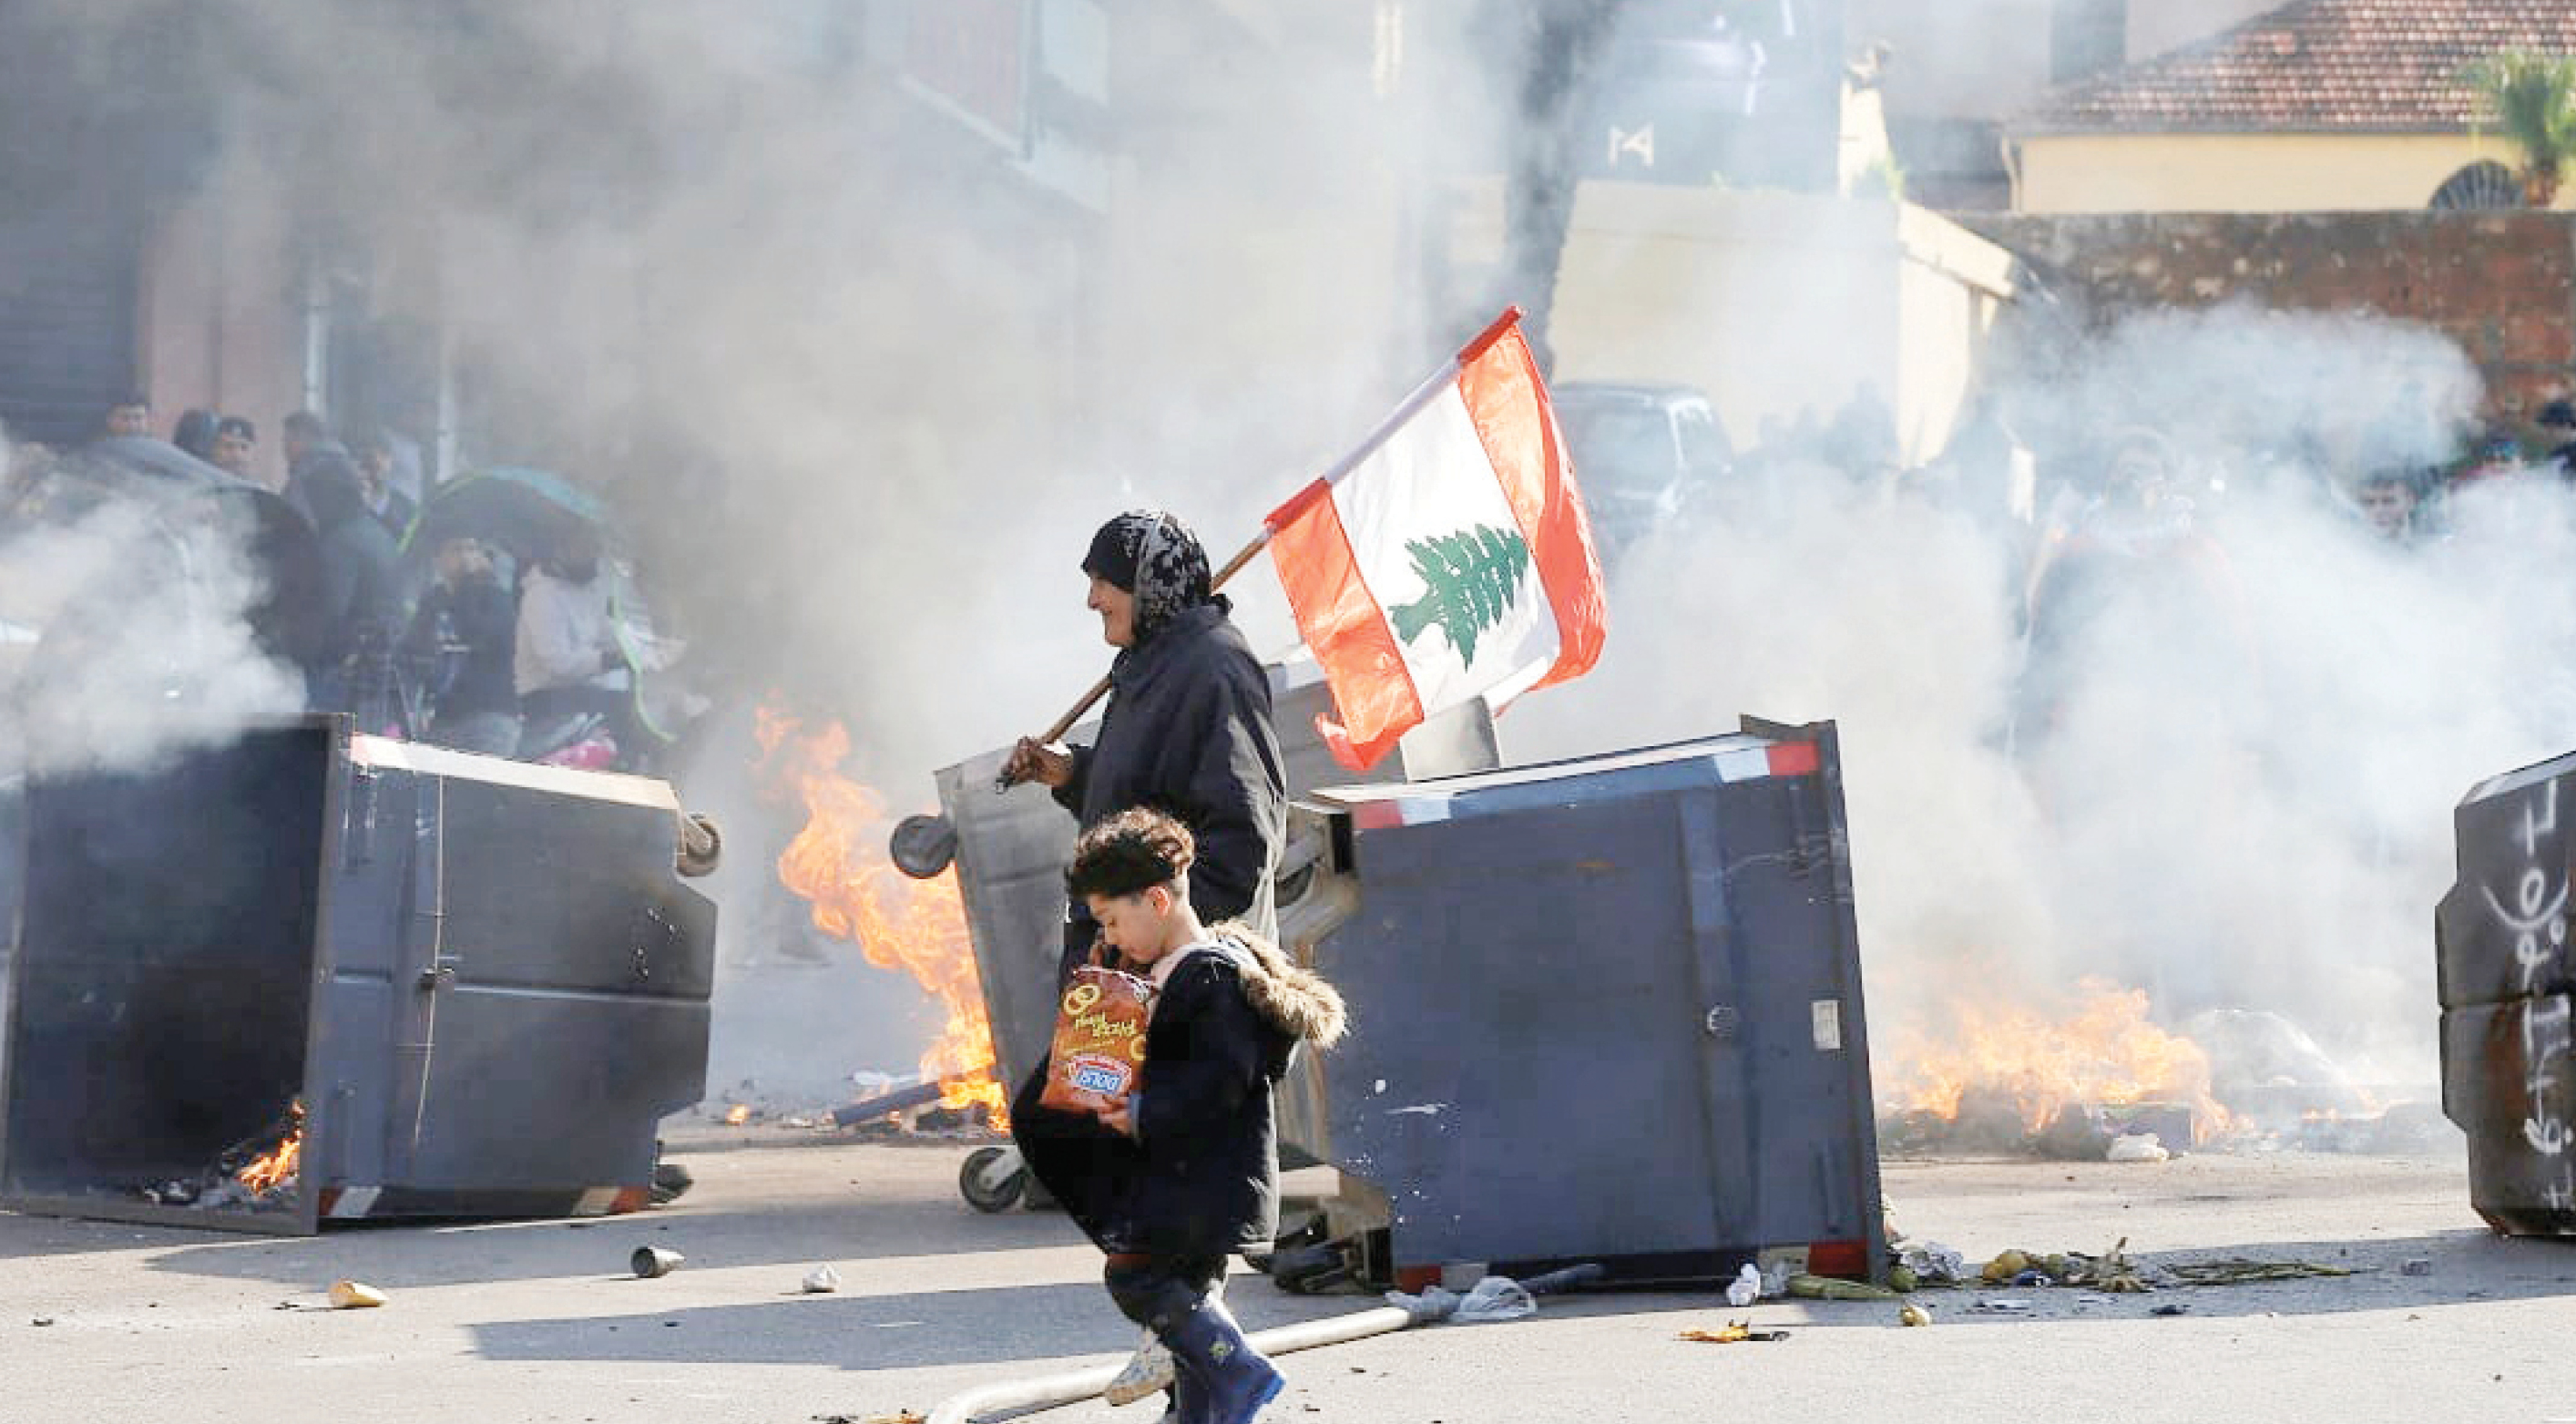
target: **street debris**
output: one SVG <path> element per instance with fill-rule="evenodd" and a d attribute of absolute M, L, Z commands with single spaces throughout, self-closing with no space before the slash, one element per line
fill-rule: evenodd
<path fill-rule="evenodd" d="M 1681 1331 L 1677 1338 L 1688 1342 L 1718 1344 L 1779 1342 L 1790 1338 L 1787 1330 L 1752 1330 L 1749 1321 L 1732 1321 L 1715 1330 L 1696 1328 Z"/>
<path fill-rule="evenodd" d="M 2433 1274 L 2433 1264 L 2430 1258 L 2409 1258 L 2400 1264 L 2400 1274 L 2409 1277 L 2428 1277 Z"/>
<path fill-rule="evenodd" d="M 1994 1297 L 1977 1299 L 1970 1308 L 1976 1312 L 2003 1314 L 2028 1314 L 2032 1309 L 2031 1301 L 2015 1298 Z"/>
<path fill-rule="evenodd" d="M 38 1316 L 31 1319 L 31 1325 L 40 1328 L 52 1326 L 55 1322 L 54 1317 L 46 1316 Z"/>
<path fill-rule="evenodd" d="M 2353 1269 L 2299 1261 L 2259 1261 L 2242 1258 L 2228 1258 L 2219 1260 L 2176 1264 L 2164 1268 L 2167 1273 L 2185 1283 L 2195 1285 L 2232 1285 L 2314 1278 L 2348 1277 L 2358 1273 Z"/>
<path fill-rule="evenodd" d="M 813 1424 L 927 1424 L 927 1416 L 909 1409 L 863 1416 L 847 1414 L 811 1415 Z"/>
<path fill-rule="evenodd" d="M 379 1289 L 354 1280 L 344 1279 L 332 1283 L 327 1293 L 331 1308 L 340 1310 L 382 1307 L 388 1303 L 389 1297 Z"/>
<path fill-rule="evenodd" d="M 1963 1254 L 1954 1248 L 1938 1242 L 1928 1242 L 1921 1245 L 1905 1247 L 1900 1254 L 1899 1265 L 1911 1273 L 1921 1284 L 1955 1284 L 1966 1280 L 1967 1268 Z"/>
<path fill-rule="evenodd" d="M 646 1246 L 636 1248 L 630 1257 L 630 1267 L 636 1278 L 651 1279 L 666 1276 L 681 1265 L 686 1258 L 680 1253 L 666 1249 Z"/>
<path fill-rule="evenodd" d="M 1388 1304 L 1409 1311 L 1421 1320 L 1467 1324 L 1504 1322 L 1524 1318 L 1536 1312 L 1537 1302 L 1529 1290 L 1507 1277 L 1486 1276 L 1464 1295 L 1434 1285 L 1417 1294 L 1389 1291 L 1384 1297 Z"/>
<path fill-rule="evenodd" d="M 842 1283 L 837 1271 L 829 1264 L 818 1266 L 804 1276 L 801 1282 L 801 1289 L 804 1293 L 815 1294 L 833 1293 L 839 1290 Z"/>
<path fill-rule="evenodd" d="M 1845 1301 L 1881 1301 L 1898 1299 L 1898 1293 L 1890 1287 L 1810 1274 L 1791 1275 L 1787 1283 L 1787 1294 L 1797 1298 Z"/>
<path fill-rule="evenodd" d="M 2153 1307 L 2149 1312 L 2151 1316 L 2172 1318 L 2186 1315 L 2191 1311 L 2191 1305 L 2185 1302 L 2172 1302 Z"/>
<path fill-rule="evenodd" d="M 1925 1327 L 1933 1324 L 1933 1315 L 1929 1309 L 1917 1303 L 1908 1303 L 1899 1310 L 1899 1321 L 1902 1326 L 1911 1327 Z"/>
<path fill-rule="evenodd" d="M 1748 1262 L 1741 1266 L 1738 1277 L 1727 1285 L 1725 1292 L 1728 1303 L 1735 1308 L 1749 1307 L 1763 1296 L 1764 1279 L 1759 1268 Z"/>
<path fill-rule="evenodd" d="M 2154 1163 L 2167 1161 L 2173 1155 L 2154 1134 L 2131 1134 L 2113 1138 L 2106 1151 L 2104 1160 L 2114 1163 Z"/>
<path fill-rule="evenodd" d="M 738 1103 L 727 1109 L 722 1121 L 727 1125 L 737 1127 L 747 1125 L 752 1119 L 755 1111 L 751 1105 Z"/>

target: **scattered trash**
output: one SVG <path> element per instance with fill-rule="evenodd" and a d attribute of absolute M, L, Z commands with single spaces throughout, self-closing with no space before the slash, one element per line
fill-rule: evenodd
<path fill-rule="evenodd" d="M 1739 1309 L 1751 1306 L 1762 1296 L 1764 1282 L 1760 1269 L 1748 1262 L 1741 1267 L 1737 1278 L 1726 1287 L 1725 1295 L 1729 1305 Z"/>
<path fill-rule="evenodd" d="M 1762 1295 L 1767 1298 L 1776 1298 L 1785 1294 L 1789 1277 L 1797 1272 L 1787 1259 L 1773 1261 L 1762 1270 Z"/>
<path fill-rule="evenodd" d="M 2409 1258 L 2400 1264 L 2400 1274 L 2410 1277 L 2429 1277 L 2433 1272 L 2433 1262 L 2428 1258 Z"/>
<path fill-rule="evenodd" d="M 1797 1298 L 1849 1301 L 1897 1300 L 1899 1293 L 1886 1286 L 1809 1274 L 1792 1275 L 1787 1282 L 1787 1294 Z"/>
<path fill-rule="evenodd" d="M 1890 1288 L 1900 1293 L 1910 1293 L 1918 1289 L 1922 1283 L 1916 1272 L 1900 1263 L 1891 1267 L 1888 1273 L 1887 1283 Z"/>
<path fill-rule="evenodd" d="M 352 1280 L 344 1279 L 332 1283 L 327 1293 L 331 1308 L 342 1310 L 381 1307 L 388 1303 L 389 1297 L 377 1288 Z"/>
<path fill-rule="evenodd" d="M 2002 1284 L 2010 1281 L 2032 1268 L 2034 1258 L 2026 1250 L 2008 1249 L 1991 1259 L 1980 1271 L 1981 1279 L 1990 1284 Z"/>
<path fill-rule="evenodd" d="M 2153 1307 L 2149 1312 L 2151 1316 L 2166 1317 L 2176 1317 L 2188 1314 L 2192 1307 L 2186 1302 L 2173 1302 Z"/>
<path fill-rule="evenodd" d="M 2126 1134 L 2115 1138 L 2111 1141 L 2105 1154 L 2105 1160 L 2114 1163 L 2144 1163 L 2165 1162 L 2172 1154 L 2154 1133 Z"/>
<path fill-rule="evenodd" d="M 1689 1342 L 1718 1344 L 1778 1342 L 1790 1338 L 1787 1330 L 1756 1331 L 1751 1329 L 1749 1321 L 1733 1321 L 1716 1330 L 1694 1328 L 1680 1332 L 1678 1338 Z"/>
<path fill-rule="evenodd" d="M 1521 1319 L 1535 1313 L 1538 1307 L 1533 1295 L 1512 1279 L 1500 1276 L 1485 1276 L 1460 1299 L 1451 1318 L 1458 1323 L 1498 1323 Z"/>
<path fill-rule="evenodd" d="M 2017 1288 L 2048 1287 L 2057 1284 L 2056 1279 L 2044 1270 L 2034 1268 L 2023 1271 L 2005 1283 Z"/>
<path fill-rule="evenodd" d="M 1955 1283 L 1965 1279 L 1967 1272 L 1965 1258 L 1959 1250 L 1937 1242 L 1928 1242 L 1918 1246 L 1908 1247 L 1901 1254 L 1899 1262 L 1923 1283 Z"/>
<path fill-rule="evenodd" d="M 738 1103 L 729 1108 L 724 1115 L 722 1121 L 729 1126 L 742 1126 L 750 1123 L 754 1110 L 751 1105 Z"/>
<path fill-rule="evenodd" d="M 804 1276 L 800 1286 L 804 1293 L 816 1294 L 837 1292 L 843 1282 L 833 1267 L 827 1264 L 816 1267 Z"/>
<path fill-rule="evenodd" d="M 2267 1262 L 2239 1258 L 2171 1265 L 2165 1270 L 2178 1280 L 2195 1285 L 2229 1285 L 2313 1278 L 2347 1277 L 2357 1273 L 2352 1269 L 2298 1261 Z"/>
<path fill-rule="evenodd" d="M 2079 1309 L 2094 1306 L 2109 1306 L 2117 1303 L 2109 1296 L 2090 1292 L 2077 1295 L 2075 1303 Z"/>
<path fill-rule="evenodd" d="M 1931 1325 L 1933 1321 L 1932 1311 L 1920 1304 L 1908 1303 L 1901 1308 L 1899 1314 L 1900 1324 L 1907 1327 L 1922 1327 Z"/>
<path fill-rule="evenodd" d="M 1979 1312 L 2005 1314 L 2026 1314 L 2032 1310 L 2030 1301 L 2012 1298 L 1984 1298 L 1976 1301 L 1970 1308 Z"/>
<path fill-rule="evenodd" d="M 630 1268 L 637 1278 L 651 1279 L 666 1276 L 682 1264 L 685 1259 L 681 1253 L 662 1248 L 645 1246 L 636 1248 L 630 1258 Z"/>
<path fill-rule="evenodd" d="M 55 1322 L 55 1318 L 47 1316 L 39 1316 L 32 1319 L 31 1324 L 35 1327 L 51 1327 Z"/>

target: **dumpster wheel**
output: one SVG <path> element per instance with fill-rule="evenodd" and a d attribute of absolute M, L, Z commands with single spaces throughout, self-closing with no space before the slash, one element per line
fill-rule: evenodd
<path fill-rule="evenodd" d="M 970 1205 L 985 1213 L 1002 1213 L 1019 1203 L 1028 1187 L 1029 1171 L 1016 1149 L 1000 1146 L 988 1146 L 974 1150 L 964 1160 L 958 1178 L 960 1193 Z"/>

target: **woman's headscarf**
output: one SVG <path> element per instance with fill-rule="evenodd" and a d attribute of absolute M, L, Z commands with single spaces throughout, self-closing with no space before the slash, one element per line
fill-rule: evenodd
<path fill-rule="evenodd" d="M 1211 590 L 1211 566 L 1202 544 L 1178 517 L 1164 511 L 1140 510 L 1121 513 L 1097 530 L 1082 564 L 1083 571 L 1136 596 L 1133 636 L 1140 644 L 1182 612 L 1208 603 L 1224 608 L 1227 602 Z"/>

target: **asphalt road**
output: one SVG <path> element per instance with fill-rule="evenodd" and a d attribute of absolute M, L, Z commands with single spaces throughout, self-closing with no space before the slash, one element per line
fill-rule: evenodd
<path fill-rule="evenodd" d="M 0 1215 L 0 1420 L 295 1424 L 354 1421 L 807 1421 L 929 1408 L 962 1388 L 1119 1358 L 1132 1338 L 1097 1287 L 1096 1258 L 1059 1215 L 977 1216 L 954 1193 L 961 1146 L 775 1145 L 776 1134 L 718 1135 L 683 1153 L 700 1185 L 673 1208 L 596 1222 L 342 1229 L 314 1239 L 272 1239 Z M 1884 1177 L 1898 1227 L 1982 1257 L 2007 1246 L 2099 1252 L 2120 1236 L 2152 1260 L 2244 1255 L 2345 1265 L 2362 1273 L 2345 1279 L 2173 1290 L 2086 1304 L 2071 1290 L 2021 1290 L 2028 1316 L 1979 1314 L 1974 1291 L 1925 1292 L 1936 1326 L 1900 1329 L 1890 1304 L 1762 1304 L 1753 1318 L 1791 1331 L 1785 1343 L 1710 1346 L 1676 1338 L 1732 1314 L 1710 1295 L 1597 1295 L 1548 1300 L 1538 1317 L 1504 1325 L 1431 1327 L 1285 1358 L 1290 1389 L 1264 1418 L 1386 1421 L 1951 1420 L 2576 1420 L 2576 1244 L 2495 1239 L 2472 1217 L 2459 1161 L 2280 1154 L 2133 1166 L 1892 1161 Z M 1357 1298 L 1292 1299 L 1248 1278 L 1230 1296 L 1254 1328 L 1373 1305 Z M 393 1298 L 377 1311 L 321 1310 L 321 1291 L 341 1276 L 373 1283 Z M 687 1263 L 662 1280 L 633 1280 L 626 1258 L 641 1243 L 682 1251 Z M 1152 1424 L 1151 1405 L 1115 1411 L 1093 1402 L 1040 1418 Z M 800 1277 L 827 1262 L 843 1277 L 839 1294 L 799 1295 Z M 2407 1258 L 2430 1260 L 2430 1275 L 2401 1275 Z"/>

